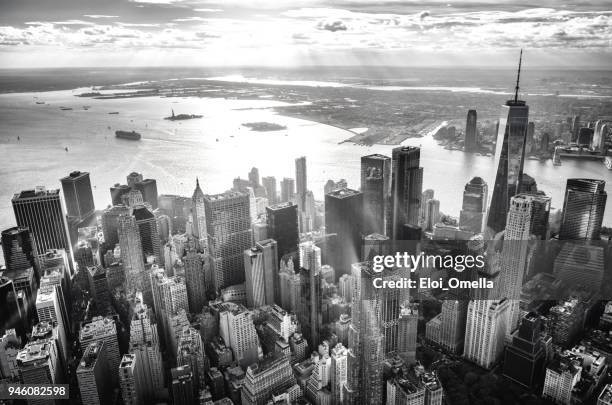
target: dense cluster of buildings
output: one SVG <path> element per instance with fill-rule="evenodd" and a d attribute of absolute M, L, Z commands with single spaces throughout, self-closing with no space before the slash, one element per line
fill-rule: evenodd
<path fill-rule="evenodd" d="M 518 93 L 504 105 L 498 128 L 496 169 L 491 184 L 476 176 L 465 185 L 461 215 L 456 221 L 443 216 L 433 190 L 423 190 L 424 169 L 420 166 L 420 147 L 395 147 L 390 156 L 378 154 L 362 156 L 360 189 L 349 188 L 345 180 L 327 182 L 324 202 L 316 201 L 308 187 L 306 157 L 295 159 L 296 179 L 284 178 L 278 190 L 275 177 L 262 177 L 254 167 L 246 180 L 235 178 L 231 190 L 220 194 L 205 194 L 197 178 L 193 196 L 158 195 L 156 181 L 134 172 L 110 188 L 111 206 L 96 212 L 88 172 L 73 172 L 61 180 L 63 193 L 41 187 L 16 193 L 12 201 L 17 226 L 1 232 L 6 266 L 0 271 L 0 307 L 0 357 L 0 381 L 34 384 L 70 383 L 74 403 L 175 404 L 347 404 L 401 404 L 442 405 L 446 393 L 436 365 L 425 361 L 419 353 L 421 346 L 434 346 L 453 359 L 497 370 L 509 381 L 559 404 L 582 403 L 597 396 L 603 405 L 612 398 L 607 372 L 612 353 L 612 303 L 601 313 L 598 309 L 606 292 L 610 244 L 600 238 L 606 198 L 605 183 L 599 179 L 568 179 L 561 215 L 551 215 L 551 200 L 523 170 L 526 146 L 533 131 L 526 102 L 518 99 Z M 493 289 L 456 289 L 446 292 L 429 289 L 381 289 L 374 286 L 375 277 L 391 282 L 413 277 L 409 269 L 387 265 L 381 273 L 373 268 L 372 256 L 392 254 L 396 251 L 482 255 L 487 264 L 476 272 L 461 275 L 468 281 L 477 276 L 495 282 Z M 441 300 L 441 310 L 419 330 L 423 299 Z M 465 149 L 477 147 L 476 111 L 469 110 L 465 135 Z M 421 275 L 452 274 L 450 269 L 423 267 Z M 603 146 L 606 132 L 601 122 L 592 136 Z"/>

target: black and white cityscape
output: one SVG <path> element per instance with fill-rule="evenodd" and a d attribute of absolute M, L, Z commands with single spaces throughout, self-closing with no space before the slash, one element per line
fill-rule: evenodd
<path fill-rule="evenodd" d="M 612 183 L 612 12 L 605 2 L 521 4 L 506 1 L 490 2 L 301 1 L 123 0 L 97 2 L 10 0 L 0 5 L 0 404 L 227 405 L 464 405 L 473 404 L 612 405 L 612 203 L 606 198 Z"/>

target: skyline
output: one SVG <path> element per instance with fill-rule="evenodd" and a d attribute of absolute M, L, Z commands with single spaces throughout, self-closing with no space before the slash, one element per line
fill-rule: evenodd
<path fill-rule="evenodd" d="M 280 2 L 264 0 L 245 5 L 237 1 L 224 2 L 213 0 L 116 0 L 100 3 L 64 0 L 49 7 L 39 0 L 15 1 L 9 0 L 0 5 L 0 68 L 18 67 L 193 66 L 263 66 L 276 67 L 368 65 L 383 66 L 504 66 L 513 64 L 518 47 L 526 48 L 529 66 L 575 66 L 608 67 L 612 61 L 612 11 L 604 1 L 580 2 L 569 7 L 557 1 L 515 4 L 508 1 L 408 2 L 390 1 L 379 4 L 371 1 L 357 0 L 336 2 L 296 0 Z"/>

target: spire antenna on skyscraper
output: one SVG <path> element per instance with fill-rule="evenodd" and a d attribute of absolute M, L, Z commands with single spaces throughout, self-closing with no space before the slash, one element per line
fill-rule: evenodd
<path fill-rule="evenodd" d="M 520 51 L 519 63 L 518 68 L 516 85 L 515 90 L 515 95 L 514 102 L 516 103 L 518 100 L 519 85 L 521 68 L 522 56 L 522 48 Z"/>

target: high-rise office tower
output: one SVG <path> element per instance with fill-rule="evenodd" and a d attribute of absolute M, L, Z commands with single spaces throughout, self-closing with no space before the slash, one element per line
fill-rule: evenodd
<path fill-rule="evenodd" d="M 130 328 L 130 339 L 129 350 L 131 354 L 135 355 L 137 362 L 138 373 L 141 377 L 141 393 L 144 400 L 150 400 L 155 397 L 155 393 L 164 385 L 164 376 L 163 371 L 162 358 L 160 350 L 157 326 L 154 321 L 152 322 L 150 309 L 142 302 L 142 294 L 138 293 L 135 298 Z"/>
<path fill-rule="evenodd" d="M 110 190 L 112 205 L 118 205 L 122 204 L 123 198 L 123 196 L 127 194 L 132 190 L 130 186 L 126 185 L 122 185 L 118 183 L 115 184 L 115 185 L 110 188 Z"/>
<path fill-rule="evenodd" d="M 540 317 L 537 314 L 529 313 L 522 318 L 520 326 L 512 335 L 512 342 L 506 347 L 503 370 L 505 376 L 527 388 L 531 388 L 536 384 L 540 382 L 546 355 L 542 334 L 543 328 Z"/>
<path fill-rule="evenodd" d="M 1 241 L 5 264 L 7 269 L 12 272 L 21 272 L 31 268 L 36 276 L 40 277 L 40 271 L 38 258 L 39 253 L 31 234 L 28 228 L 18 227 L 14 227 L 3 230 L 1 234 Z"/>
<path fill-rule="evenodd" d="M 489 369 L 500 360 L 504 349 L 504 340 L 507 332 L 509 303 L 507 299 L 497 300 L 479 300 L 471 300 L 468 306 L 464 352 L 463 354 L 465 358 L 476 363 L 482 367 Z"/>
<path fill-rule="evenodd" d="M 185 277 L 190 313 L 200 313 L 202 309 L 207 303 L 207 291 L 210 289 L 212 280 L 209 261 L 207 256 L 198 252 L 194 249 L 188 249 L 186 254 L 182 259 L 185 269 Z"/>
<path fill-rule="evenodd" d="M 498 289 L 500 297 L 509 299 L 509 316 L 511 332 L 518 324 L 520 311 L 519 306 L 520 295 L 528 264 L 528 258 L 530 246 L 529 241 L 532 234 L 532 217 L 540 206 L 543 198 L 549 207 L 550 198 L 535 195 L 519 194 L 511 198 L 505 229 L 503 248 L 500 261 L 500 273 L 501 277 Z"/>
<path fill-rule="evenodd" d="M 254 167 L 249 171 L 248 175 L 248 179 L 251 184 L 252 187 L 258 187 L 260 184 L 260 177 L 258 168 Z"/>
<path fill-rule="evenodd" d="M 279 262 L 282 257 L 289 254 L 297 254 L 298 250 L 299 238 L 298 208 L 296 204 L 289 202 L 284 202 L 279 204 L 273 205 L 266 207 L 267 236 L 277 242 L 277 250 L 278 256 L 277 261 Z"/>
<path fill-rule="evenodd" d="M 303 197 L 308 190 L 307 181 L 307 171 L 306 158 L 307 157 L 303 156 L 295 159 L 296 179 L 296 194 Z"/>
<path fill-rule="evenodd" d="M 121 253 L 121 257 L 124 269 L 126 281 L 126 291 L 131 292 L 143 289 L 143 283 L 147 281 L 142 279 L 145 271 L 144 266 L 144 258 L 141 239 L 136 219 L 133 215 L 127 214 L 121 214 L 117 217 L 118 225 L 118 236 Z"/>
<path fill-rule="evenodd" d="M 108 403 L 110 391 L 108 384 L 108 375 L 114 371 L 109 370 L 103 341 L 90 343 L 85 349 L 78 366 L 76 372 L 82 402 L 88 404 L 92 404 L 96 405 Z"/>
<path fill-rule="evenodd" d="M 466 321 L 468 304 L 468 300 L 447 299 L 442 302 L 440 334 L 439 344 L 451 353 L 460 354 L 463 349 L 466 326 Z"/>
<path fill-rule="evenodd" d="M 382 328 L 382 319 L 383 295 L 381 289 L 374 288 L 372 279 L 379 274 L 373 271 L 371 261 L 352 264 L 352 274 L 355 285 L 354 290 L 351 325 L 349 329 L 349 350 L 347 362 L 348 372 L 347 381 L 343 389 L 343 396 L 346 404 L 382 404 L 383 392 L 383 379 L 382 370 L 385 357 L 385 338 Z"/>
<path fill-rule="evenodd" d="M 557 280 L 563 281 L 568 286 L 578 285 L 593 292 L 599 291 L 604 280 L 605 262 L 605 250 L 603 246 L 596 246 L 579 242 L 573 243 L 567 241 L 563 246 L 554 261 L 553 268 L 553 273 Z"/>
<path fill-rule="evenodd" d="M 0 312 L 0 331 L 2 331 L 13 328 L 17 330 L 20 336 L 25 336 L 26 329 L 25 324 L 26 318 L 26 314 L 22 312 L 18 300 L 18 296 L 12 280 L 0 274 L 0 308 L 3 308 Z"/>
<path fill-rule="evenodd" d="M 114 319 L 109 317 L 104 318 L 100 317 L 95 317 L 89 322 L 83 323 L 79 335 L 79 340 L 81 347 L 85 347 L 93 342 L 99 341 L 103 341 L 105 345 L 105 349 L 109 370 L 117 370 L 120 362 L 120 356 L 116 323 Z M 113 386 L 117 384 L 116 373 L 111 373 L 110 377 Z"/>
<path fill-rule="evenodd" d="M 21 340 L 14 329 L 6 329 L 2 336 L 0 338 L 0 380 L 11 381 L 17 381 L 19 375 L 17 363 L 17 356 L 21 347 Z"/>
<path fill-rule="evenodd" d="M 205 379 L 205 375 L 208 371 L 210 367 L 209 361 L 204 352 L 204 347 L 200 333 L 192 327 L 185 327 L 179 332 L 177 356 L 177 365 L 182 366 L 186 365 L 191 367 L 193 378 L 194 395 L 198 394 L 200 389 L 204 388 L 206 384 Z"/>
<path fill-rule="evenodd" d="M 321 286 L 321 249 L 315 245 L 312 241 L 300 242 L 300 264 L 302 269 L 300 273 L 306 287 L 302 289 L 301 298 L 301 305 L 298 311 L 298 318 L 303 328 L 304 333 L 311 346 L 315 347 L 319 344 L 323 323 L 323 316 L 322 312 L 323 304 L 323 292 Z"/>
<path fill-rule="evenodd" d="M 330 261 L 335 270 L 338 277 L 342 275 L 350 272 L 351 265 L 359 260 L 361 249 L 361 240 L 363 232 L 363 193 L 350 189 L 341 189 L 325 195 L 325 224 L 327 233 L 337 235 L 334 241 L 335 249 Z"/>
<path fill-rule="evenodd" d="M 204 202 L 205 196 L 200 187 L 199 179 L 196 179 L 196 187 L 192 196 L 193 208 L 193 226 L 192 231 L 194 235 L 198 240 L 201 248 L 204 252 L 208 252 L 208 242 L 206 220 L 205 206 Z"/>
<path fill-rule="evenodd" d="M 403 226 L 407 224 L 414 225 L 419 225 L 419 213 L 421 206 L 422 187 L 423 175 L 423 168 L 419 167 L 420 161 L 420 147 L 403 146 L 394 148 L 392 152 L 392 230 L 390 237 L 393 239 L 401 239 Z"/>
<path fill-rule="evenodd" d="M 38 251 L 41 254 L 49 249 L 65 249 L 69 257 L 72 257 L 72 247 L 70 242 L 65 212 L 60 197 L 59 190 L 47 190 L 43 187 L 38 187 L 34 190 L 26 190 L 14 195 L 12 202 L 14 212 L 18 227 L 28 227 L 34 240 Z"/>
<path fill-rule="evenodd" d="M 296 384 L 296 380 L 289 362 L 289 357 L 281 353 L 274 353 L 260 362 L 249 366 L 246 372 L 241 391 L 241 402 L 245 405 L 255 405 L 266 404 L 268 400 L 272 398 L 272 393 L 278 392 L 282 392 L 292 387 Z"/>
<path fill-rule="evenodd" d="M 570 126 L 571 136 L 571 141 L 573 142 L 577 141 L 578 137 L 578 134 L 581 127 L 581 123 L 580 116 L 578 115 L 574 115 L 571 120 Z"/>
<path fill-rule="evenodd" d="M 426 202 L 425 217 L 424 225 L 425 230 L 432 231 L 434 227 L 440 220 L 440 201 L 435 199 L 431 199 Z"/>
<path fill-rule="evenodd" d="M 58 346 L 60 350 L 59 355 L 63 360 L 68 360 L 69 344 L 68 340 L 69 326 L 70 321 L 66 312 L 60 286 L 44 285 L 39 289 L 36 301 L 36 311 L 39 322 L 47 322 L 57 324 L 58 330 Z"/>
<path fill-rule="evenodd" d="M 388 234 L 390 222 L 391 184 L 391 158 L 380 154 L 374 154 L 361 157 L 361 190 L 363 194 L 364 228 L 364 234 L 378 233 L 384 235 Z"/>
<path fill-rule="evenodd" d="M 63 383 L 63 372 L 56 345 L 53 339 L 45 339 L 30 342 L 17 354 L 17 364 L 19 376 L 19 380 L 21 384 L 33 384 L 37 385 L 46 384 L 59 384 Z M 28 401 L 29 404 L 54 404 L 56 401 L 41 398 L 38 403 L 34 398 Z"/>
<path fill-rule="evenodd" d="M 266 190 L 266 194 L 269 204 L 276 204 L 278 201 L 277 187 L 276 178 L 272 176 L 267 177 L 262 177 L 262 184 L 265 190 Z"/>
<path fill-rule="evenodd" d="M 185 365 L 171 369 L 171 376 L 170 380 L 171 384 L 171 388 L 172 402 L 175 404 L 190 404 L 194 403 L 194 377 L 190 366 Z"/>
<path fill-rule="evenodd" d="M 413 364 L 416 360 L 417 336 L 417 329 L 419 317 L 419 306 L 415 303 L 404 303 L 400 308 L 400 313 L 398 321 L 397 332 L 398 337 L 397 352 L 400 357 L 404 360 L 405 364 Z"/>
<path fill-rule="evenodd" d="M 279 285 L 278 276 L 278 262 L 277 243 L 272 238 L 257 242 L 253 248 L 245 250 L 244 255 L 244 263 L 246 282 L 247 306 L 250 308 L 256 308 L 265 305 L 273 305 L 275 301 L 275 292 Z"/>
<path fill-rule="evenodd" d="M 133 354 L 125 354 L 122 358 L 118 366 L 118 377 L 121 390 L 121 395 L 124 405 L 142 405 L 143 398 L 141 390 L 140 377 L 137 366 L 138 358 Z"/>
<path fill-rule="evenodd" d="M 91 217 L 95 209 L 91 185 L 89 175 L 87 172 L 74 171 L 67 176 L 61 179 L 62 188 L 66 205 L 67 213 L 69 217 L 77 218 L 79 222 Z"/>
<path fill-rule="evenodd" d="M 156 263 L 163 264 L 163 253 L 156 219 L 153 213 L 144 205 L 138 205 L 133 208 L 132 213 L 136 221 L 141 241 L 142 252 L 144 257 L 155 256 Z"/>
<path fill-rule="evenodd" d="M 295 192 L 295 183 L 294 179 L 285 177 L 280 183 L 281 193 L 281 198 L 280 202 L 294 202 Z"/>
<path fill-rule="evenodd" d="M 467 152 L 471 152 L 477 149 L 478 143 L 477 118 L 477 114 L 476 110 L 470 109 L 467 114 L 465 135 L 464 144 L 464 150 Z"/>
<path fill-rule="evenodd" d="M 568 240 L 586 240 L 599 239 L 602 222 L 607 198 L 607 194 L 605 190 L 605 181 L 593 179 L 580 179 L 575 178 L 568 179 L 565 193 L 561 223 L 559 234 L 559 239 Z"/>
<path fill-rule="evenodd" d="M 518 99 L 521 59 L 519 65 L 514 99 L 508 100 L 502 108 L 502 112 L 499 123 L 497 138 L 495 158 L 496 173 L 487 220 L 487 229 L 489 233 L 495 234 L 504 230 L 511 197 L 518 193 L 523 174 L 524 159 L 529 113 L 529 108 L 524 101 Z"/>
<path fill-rule="evenodd" d="M 209 247 L 212 263 L 214 276 L 213 281 L 216 290 L 244 282 L 243 252 L 252 246 L 252 238 L 249 201 L 248 194 L 237 192 L 229 192 L 222 194 L 205 196 L 205 201 L 206 222 L 209 241 Z"/>
<path fill-rule="evenodd" d="M 129 214 L 129 208 L 123 205 L 117 205 L 110 207 L 106 208 L 102 213 L 101 217 L 102 231 L 104 236 L 104 240 L 107 247 L 111 249 L 117 244 L 119 243 L 118 230 L 118 219 L 119 215 L 125 214 Z"/>
<path fill-rule="evenodd" d="M 143 181 L 143 175 L 139 173 L 135 172 L 132 172 L 126 176 L 127 185 L 132 188 L 135 188 L 136 184 L 137 183 Z"/>
<path fill-rule="evenodd" d="M 155 314 L 165 342 L 166 346 L 170 346 L 172 330 L 171 329 L 171 318 L 181 310 L 188 311 L 188 304 L 187 291 L 184 278 L 180 276 L 167 277 L 163 269 L 159 268 L 153 271 L 150 277 L 154 306 Z"/>
<path fill-rule="evenodd" d="M 111 310 L 111 294 L 109 290 L 108 282 L 106 273 L 106 269 L 100 266 L 91 266 L 86 269 L 89 273 L 91 289 L 90 293 L 91 293 L 94 299 L 96 310 L 99 315 L 107 315 Z"/>
<path fill-rule="evenodd" d="M 256 362 L 258 358 L 259 342 L 251 314 L 247 309 L 240 305 L 233 303 L 224 303 L 219 314 L 219 323 L 220 335 L 228 346 L 231 348 L 234 355 L 234 360 L 238 362 L 242 367 L 246 367 Z"/>
<path fill-rule="evenodd" d="M 157 184 L 155 179 L 144 179 L 134 184 L 134 189 L 140 191 L 143 201 L 150 204 L 153 210 L 157 209 L 158 203 L 158 197 Z"/>
<path fill-rule="evenodd" d="M 347 380 L 347 358 L 348 350 L 342 343 L 338 343 L 331 351 L 331 367 L 330 384 L 332 396 L 332 403 L 337 404 L 343 404 L 343 387 Z"/>
<path fill-rule="evenodd" d="M 488 187 L 485 181 L 480 177 L 475 177 L 467 183 L 464 188 L 462 208 L 460 214 L 459 226 L 463 229 L 476 233 L 481 233 L 486 212 L 486 207 L 488 195 Z"/>

